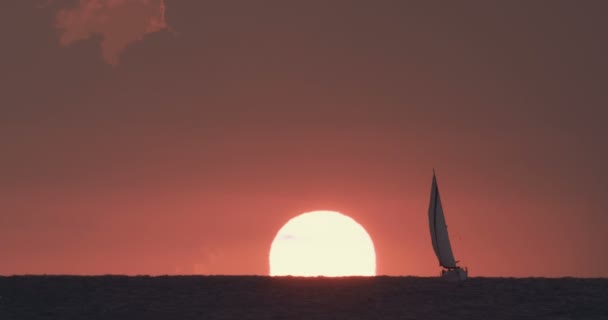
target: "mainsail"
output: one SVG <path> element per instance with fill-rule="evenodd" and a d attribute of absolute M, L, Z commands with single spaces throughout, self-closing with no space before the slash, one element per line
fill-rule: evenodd
<path fill-rule="evenodd" d="M 429 225 L 433 248 L 441 266 L 447 268 L 456 268 L 457 266 L 452 250 L 447 230 L 447 227 L 443 211 L 438 187 L 435 175 L 433 172 L 432 188 L 429 209 Z"/>

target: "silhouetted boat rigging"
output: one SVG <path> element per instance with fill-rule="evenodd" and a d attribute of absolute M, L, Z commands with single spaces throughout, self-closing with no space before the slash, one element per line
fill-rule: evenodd
<path fill-rule="evenodd" d="M 433 248 L 439 262 L 439 265 L 443 268 L 441 275 L 444 279 L 451 281 L 462 281 L 466 279 L 468 275 L 468 270 L 460 267 L 454 257 L 447 229 L 445 218 L 443 211 L 437 182 L 434 170 L 433 171 L 433 175 L 430 202 L 428 213 L 429 219 L 430 232 Z"/>

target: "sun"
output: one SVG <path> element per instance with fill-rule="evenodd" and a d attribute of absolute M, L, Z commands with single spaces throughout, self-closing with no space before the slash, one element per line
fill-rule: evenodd
<path fill-rule="evenodd" d="M 364 228 L 352 218 L 338 212 L 328 211 L 313 211 L 296 216 L 287 222 L 278 232 L 272 243 L 269 255 L 270 276 L 326 276 L 330 277 L 343 276 L 376 276 L 376 258 L 373 241 Z"/>

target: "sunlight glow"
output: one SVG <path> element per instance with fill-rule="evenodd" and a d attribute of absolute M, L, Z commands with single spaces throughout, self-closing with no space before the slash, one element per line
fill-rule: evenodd
<path fill-rule="evenodd" d="M 300 276 L 376 276 L 376 257 L 372 239 L 361 225 L 351 218 L 338 212 L 328 211 L 315 211 L 302 214 L 291 219 L 280 229 L 272 243 L 269 256 L 270 270 L 270 276 L 283 276 L 287 275 Z"/>

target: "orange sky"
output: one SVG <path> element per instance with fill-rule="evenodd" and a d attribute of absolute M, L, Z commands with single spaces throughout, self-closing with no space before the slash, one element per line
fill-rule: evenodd
<path fill-rule="evenodd" d="M 4 88 L 0 101 L 0 274 L 46 273 L 97 274 L 267 274 L 267 256 L 273 236 L 288 219 L 300 213 L 320 209 L 341 211 L 365 226 L 376 246 L 379 275 L 434 275 L 440 272 L 430 244 L 427 214 L 432 171 L 435 167 L 456 257 L 475 276 L 608 276 L 608 255 L 603 254 L 608 239 L 606 143 L 608 48 L 602 32 L 608 28 L 604 1 L 549 1 L 491 4 L 481 0 L 456 4 L 427 1 L 423 4 L 398 1 L 308 1 L 299 4 L 271 0 L 263 6 L 247 1 L 213 4 L 201 1 L 167 1 L 166 28 L 161 20 L 160 0 L 14 1 L 4 9 L 3 47 L 0 78 Z"/>

